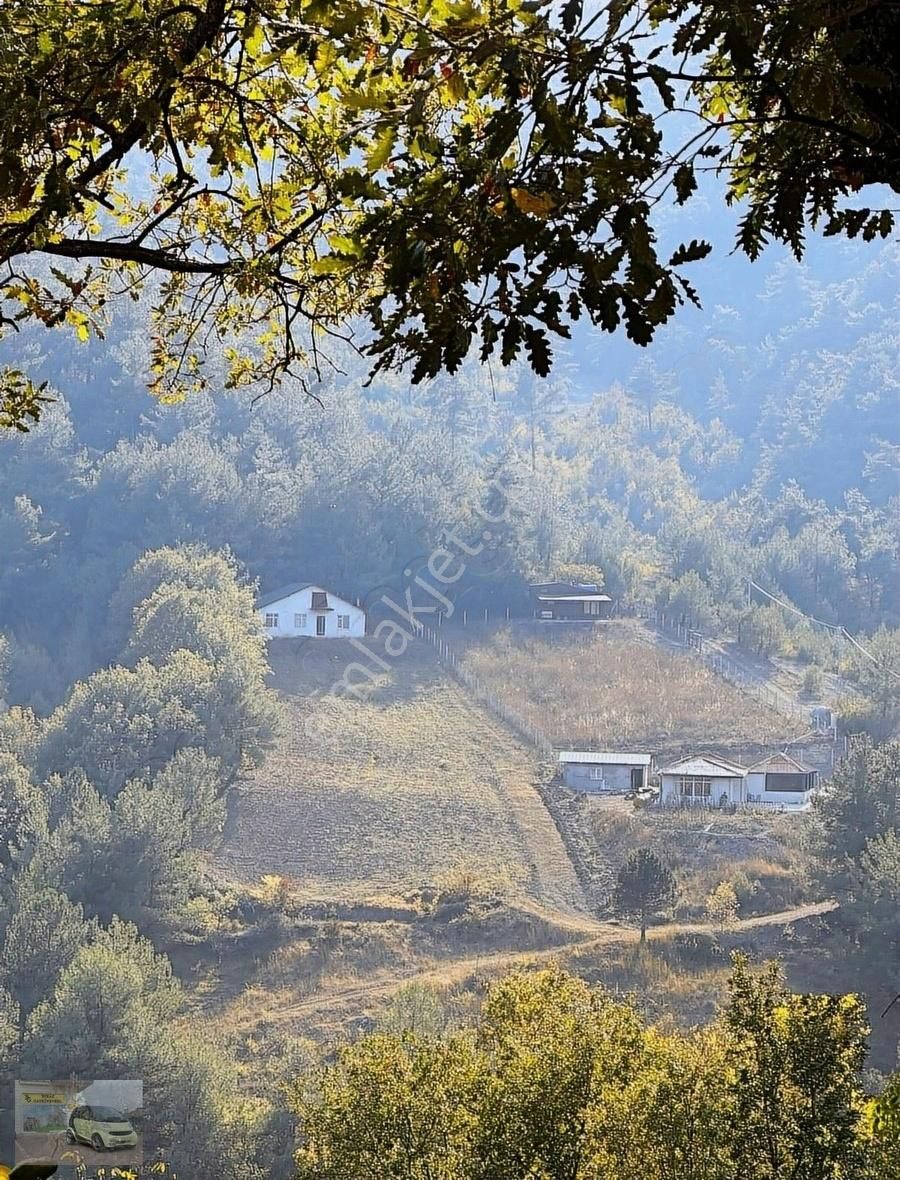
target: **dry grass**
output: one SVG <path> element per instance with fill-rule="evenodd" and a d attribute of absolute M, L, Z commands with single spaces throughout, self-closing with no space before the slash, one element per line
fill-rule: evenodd
<path fill-rule="evenodd" d="M 635 848 L 651 847 L 674 870 L 679 896 L 672 916 L 677 920 L 703 920 L 707 897 L 717 885 L 726 880 L 734 886 L 740 905 L 741 918 L 781 911 L 819 898 L 811 877 L 812 864 L 807 845 L 808 818 L 804 816 L 772 816 L 742 813 L 733 815 L 659 811 L 651 809 L 620 813 L 598 808 L 591 812 L 590 821 L 595 841 L 609 858 L 612 870 L 617 870 Z"/>
<path fill-rule="evenodd" d="M 698 660 L 665 649 L 638 623 L 620 622 L 587 632 L 557 630 L 543 638 L 523 628 L 502 629 L 480 643 L 467 646 L 464 664 L 492 692 L 557 745 L 610 747 L 652 751 L 662 758 L 677 756 L 686 749 L 716 750 L 734 756 L 756 754 L 793 736 L 792 723 L 716 676 Z"/>
<path fill-rule="evenodd" d="M 440 671 L 431 648 L 417 642 L 370 688 L 364 700 L 328 692 L 357 654 L 339 641 L 319 641 L 305 645 L 283 640 L 271 646 L 273 681 L 285 704 L 284 730 L 268 762 L 236 792 L 223 846 L 216 859 L 217 868 L 231 880 L 253 881 L 270 872 L 290 876 L 294 892 L 309 897 L 344 899 L 413 891 L 461 871 L 512 897 L 530 896 L 558 912 L 579 912 L 586 904 L 561 840 L 533 785 L 535 768 L 530 751 L 476 706 Z"/>

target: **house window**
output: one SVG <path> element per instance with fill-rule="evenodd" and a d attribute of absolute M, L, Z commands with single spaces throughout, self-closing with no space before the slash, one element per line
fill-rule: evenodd
<path fill-rule="evenodd" d="M 294 625 L 295 629 L 305 629 L 307 625 L 307 613 L 295 613 L 294 618 Z"/>
<path fill-rule="evenodd" d="M 265 616 L 265 628 L 277 628 L 279 624 L 279 615 L 276 613 L 269 613 L 267 612 Z"/>
<path fill-rule="evenodd" d="M 767 773 L 765 777 L 765 792 L 785 792 L 806 793 L 814 787 L 814 771 L 812 774 L 802 773 Z"/>
<path fill-rule="evenodd" d="M 598 616 L 600 613 L 600 601 L 584 601 L 583 606 L 585 614 L 594 616 Z"/>
<path fill-rule="evenodd" d="M 350 626 L 350 614 L 339 614 L 337 617 L 337 630 L 349 630 Z"/>
<path fill-rule="evenodd" d="M 682 797 L 691 798 L 711 798 L 711 779 L 707 777 L 693 776 L 681 776 L 679 786 L 679 792 Z"/>
<path fill-rule="evenodd" d="M 326 592 L 320 591 L 312 591 L 311 598 L 311 608 L 314 610 L 328 610 L 327 596 Z"/>
<path fill-rule="evenodd" d="M 603 781 L 604 777 L 604 768 L 601 766 L 591 766 L 589 774 L 590 779 L 598 781 Z"/>

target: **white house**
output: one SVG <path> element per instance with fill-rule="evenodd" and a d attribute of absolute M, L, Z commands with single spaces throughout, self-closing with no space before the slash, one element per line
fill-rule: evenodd
<path fill-rule="evenodd" d="M 665 806 L 711 806 L 744 805 L 747 800 L 746 768 L 725 758 L 709 755 L 686 756 L 660 771 L 660 803 Z"/>
<path fill-rule="evenodd" d="M 749 767 L 746 773 L 748 803 L 786 810 L 804 810 L 810 807 L 813 795 L 818 785 L 818 772 L 795 759 L 787 753 L 776 753 Z"/>
<path fill-rule="evenodd" d="M 567 786 L 585 792 L 625 792 L 646 788 L 652 758 L 650 754 L 636 753 L 591 751 L 561 751 L 558 755 L 559 770 Z"/>
<path fill-rule="evenodd" d="M 282 638 L 307 636 L 323 638 L 340 638 L 365 637 L 366 615 L 363 609 L 317 585 L 309 583 L 295 583 L 262 595 L 258 602 L 258 610 L 267 638 Z"/>

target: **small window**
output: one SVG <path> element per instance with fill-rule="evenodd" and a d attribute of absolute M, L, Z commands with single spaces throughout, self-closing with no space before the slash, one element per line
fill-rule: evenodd
<path fill-rule="evenodd" d="M 314 610 L 328 610 L 327 596 L 326 592 L 320 591 L 312 591 L 311 598 L 311 608 Z"/>
<path fill-rule="evenodd" d="M 584 613 L 593 616 L 598 616 L 600 613 L 600 601 L 586 601 L 583 602 Z"/>
<path fill-rule="evenodd" d="M 603 781 L 604 777 L 604 768 L 601 766 L 591 766 L 589 776 L 592 780 Z"/>
<path fill-rule="evenodd" d="M 294 618 L 294 627 L 297 629 L 305 629 L 307 625 L 307 613 L 295 613 Z"/>
<path fill-rule="evenodd" d="M 349 614 L 339 614 L 337 617 L 337 630 L 349 630 L 350 626 L 350 618 Z"/>
<path fill-rule="evenodd" d="M 279 624 L 279 615 L 276 613 L 266 613 L 265 620 L 265 628 L 277 628 Z"/>

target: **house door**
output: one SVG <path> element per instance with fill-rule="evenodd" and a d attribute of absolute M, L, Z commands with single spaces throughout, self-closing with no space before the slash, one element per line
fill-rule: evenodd
<path fill-rule="evenodd" d="M 316 635 L 320 637 L 325 637 L 326 617 L 323 613 L 316 616 Z"/>
<path fill-rule="evenodd" d="M 643 777 L 644 773 L 642 768 L 631 768 L 631 790 L 639 790 L 644 786 Z"/>

